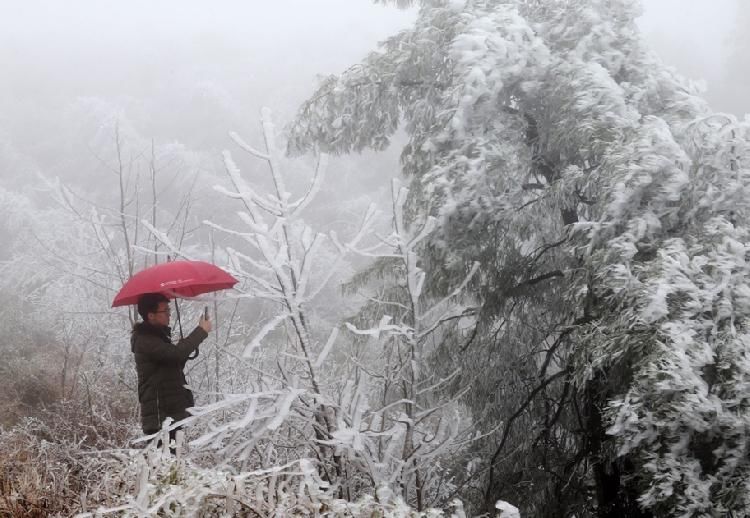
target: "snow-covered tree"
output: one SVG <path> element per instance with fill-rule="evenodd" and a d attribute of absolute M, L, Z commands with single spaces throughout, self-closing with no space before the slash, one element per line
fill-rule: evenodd
<path fill-rule="evenodd" d="M 455 366 L 442 376 L 428 363 L 437 338 L 450 324 L 474 319 L 474 307 L 461 304 L 466 300 L 465 287 L 479 268 L 476 264 L 446 298 L 434 301 L 422 296 L 425 274 L 419 250 L 434 229 L 437 220 L 429 216 L 410 232 L 406 227 L 404 213 L 408 190 L 393 181 L 393 232 L 382 239 L 383 251 L 367 250 L 359 253 L 377 259 L 371 267 L 357 275 L 347 287 L 349 291 L 364 291 L 367 302 L 353 321 L 346 324 L 349 330 L 363 339 L 353 342 L 351 354 L 354 371 L 347 386 L 345 402 L 355 422 L 342 426 L 350 435 L 347 442 L 357 457 L 365 462 L 365 469 L 372 477 L 376 487 L 386 487 L 400 495 L 420 512 L 427 507 L 447 503 L 440 499 L 451 491 L 452 477 L 447 467 L 450 458 L 471 442 L 475 430 L 461 419 L 461 410 L 457 402 L 463 393 L 453 394 L 448 389 L 461 370 Z"/>
<path fill-rule="evenodd" d="M 463 514 L 461 501 L 436 497 L 450 492 L 450 472 L 441 466 L 453 451 L 475 438 L 475 429 L 464 430 L 456 412 L 458 395 L 441 394 L 456 374 L 438 379 L 422 362 L 431 340 L 448 323 L 472 316 L 472 308 L 458 304 L 476 266 L 448 297 L 427 303 L 420 295 L 424 280 L 417 249 L 434 228 L 435 218 L 428 218 L 414 234 L 405 228 L 404 211 L 407 190 L 394 183 L 393 232 L 372 246 L 370 229 L 377 216 L 373 207 L 366 211 L 358 231 L 345 242 L 334 232 L 316 233 L 303 217 L 303 210 L 312 202 L 323 181 L 327 156 L 321 155 L 308 186 L 295 185 L 276 143 L 278 136 L 269 110 L 262 110 L 262 123 L 265 146 L 261 151 L 232 133 L 239 148 L 268 166 L 270 192 L 263 194 L 263 180 L 239 169 L 237 159 L 228 151 L 223 154 L 231 186 L 215 188 L 239 209 L 235 226 L 205 221 L 223 240 L 216 253 L 227 262 L 226 266 L 241 282 L 236 299 L 262 308 L 262 323 L 245 336 L 244 350 L 233 359 L 236 372 L 250 372 L 244 383 L 191 410 L 194 415 L 179 423 L 169 423 L 164 426 L 191 425 L 190 454 L 182 460 L 183 448 L 178 447 L 177 462 L 155 451 L 155 442 L 148 446 L 146 455 L 135 455 L 139 469 L 137 486 L 127 488 L 128 502 L 113 509 L 134 513 L 171 507 L 178 512 L 237 509 L 238 504 L 262 513 L 270 509 L 307 509 L 328 514 L 382 510 L 393 516 L 412 513 L 412 506 L 432 517 L 441 513 L 428 507 L 438 504 Z M 339 332 L 339 324 L 330 329 L 314 310 L 331 279 L 340 279 L 347 254 L 379 258 L 399 265 L 392 278 L 398 295 L 408 297 L 404 304 L 370 297 L 368 301 L 388 308 L 391 317 L 366 310 L 346 325 L 349 331 Z M 164 252 L 191 258 L 161 231 L 143 221 Z M 366 345 L 358 337 L 372 337 Z"/>
<path fill-rule="evenodd" d="M 475 452 L 477 465 L 462 483 L 467 495 L 479 489 L 484 496 L 472 500 L 489 512 L 498 497 L 519 500 L 530 515 L 678 516 L 747 511 L 747 412 L 743 381 L 750 373 L 744 355 L 744 298 L 748 128 L 731 117 L 714 114 L 689 86 L 646 48 L 636 30 L 637 3 L 627 0 L 554 1 L 550 0 L 423 0 L 415 26 L 384 42 L 381 49 L 339 76 L 328 77 L 302 109 L 292 129 L 291 149 L 340 153 L 386 147 L 400 126 L 409 136 L 402 153 L 403 172 L 411 180 L 410 221 L 432 215 L 438 227 L 425 245 L 425 292 L 435 297 L 445 294 L 476 260 L 482 265 L 472 285 L 481 304 L 475 330 L 446 336 L 435 356 L 480 376 L 458 380 L 456 390 L 467 384 L 477 426 L 499 430 Z"/>
<path fill-rule="evenodd" d="M 224 425 L 206 433 L 195 444 L 210 443 L 222 449 L 229 464 L 252 457 L 255 462 L 265 462 L 256 444 L 261 440 L 272 457 L 283 444 L 289 458 L 315 457 L 322 477 L 345 496 L 350 488 L 345 464 L 335 443 L 339 408 L 337 404 L 336 379 L 327 359 L 336 341 L 339 329 L 320 329 L 309 308 L 344 264 L 343 257 L 361 241 L 375 214 L 372 206 L 364 215 L 360 229 L 347 243 L 341 243 L 335 233 L 325 234 L 314 231 L 300 215 L 321 187 L 328 157 L 322 154 L 308 189 L 297 198 L 293 198 L 288 178 L 282 169 L 281 154 L 276 143 L 278 137 L 269 109 L 263 109 L 262 120 L 265 149 L 260 152 L 233 133 L 232 138 L 244 152 L 267 163 L 272 191 L 266 195 L 259 194 L 258 187 L 244 178 L 230 152 L 224 152 L 225 164 L 233 189 L 218 186 L 216 190 L 238 205 L 239 228 L 233 228 L 210 221 L 205 223 L 218 232 L 235 240 L 237 244 L 221 249 L 229 263 L 228 268 L 242 283 L 241 299 L 265 302 L 267 320 L 247 339 L 239 361 L 245 366 L 253 365 L 257 381 L 240 388 L 244 395 L 227 395 L 215 404 L 196 410 L 196 420 L 205 415 L 249 404 L 238 414 L 231 414 Z M 257 354 L 265 342 L 272 342 L 277 349 L 261 358 Z M 166 250 L 177 250 L 167 237 L 162 236 L 161 241 Z"/>

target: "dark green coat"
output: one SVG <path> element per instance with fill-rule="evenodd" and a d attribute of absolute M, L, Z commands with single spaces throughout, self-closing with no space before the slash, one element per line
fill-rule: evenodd
<path fill-rule="evenodd" d="M 135 357 L 138 380 L 138 391 L 141 413 L 141 422 L 144 433 L 151 434 L 159 430 L 164 420 L 170 416 L 175 422 L 189 416 L 187 408 L 194 406 L 193 393 L 185 387 L 186 381 L 183 368 L 188 359 L 195 358 L 190 354 L 197 351 L 198 346 L 207 336 L 206 331 L 199 327 L 175 345 L 170 341 L 171 330 L 167 327 L 157 327 L 143 322 L 135 325 L 131 338 L 131 347 Z"/>

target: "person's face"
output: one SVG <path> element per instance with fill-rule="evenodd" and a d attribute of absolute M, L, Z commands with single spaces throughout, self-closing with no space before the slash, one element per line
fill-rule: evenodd
<path fill-rule="evenodd" d="M 163 326 L 169 326 L 170 322 L 170 318 L 171 312 L 168 302 L 161 302 L 158 306 L 157 311 L 149 313 L 149 322 L 154 325 Z"/>

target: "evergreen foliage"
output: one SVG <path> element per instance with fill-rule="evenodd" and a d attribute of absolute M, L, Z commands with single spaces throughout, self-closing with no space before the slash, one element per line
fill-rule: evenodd
<path fill-rule="evenodd" d="M 527 516 L 696 516 L 746 512 L 748 475 L 747 338 L 747 254 L 748 125 L 712 111 L 688 83 L 660 62 L 643 44 L 635 24 L 638 6 L 629 0 L 550 1 L 546 0 L 422 1 L 415 26 L 384 42 L 382 48 L 339 76 L 330 76 L 301 108 L 291 131 L 290 150 L 341 153 L 386 147 L 401 126 L 409 136 L 401 156 L 404 174 L 412 181 L 408 213 L 415 222 L 430 214 L 439 223 L 423 247 L 426 296 L 443 296 L 476 260 L 482 265 L 471 287 L 481 302 L 474 329 L 446 333 L 432 362 L 463 369 L 454 390 L 470 387 L 466 400 L 480 429 L 498 431 L 454 462 L 464 498 L 489 511 L 498 497 L 525 503 Z M 472 454 L 482 469 L 464 470 Z"/>

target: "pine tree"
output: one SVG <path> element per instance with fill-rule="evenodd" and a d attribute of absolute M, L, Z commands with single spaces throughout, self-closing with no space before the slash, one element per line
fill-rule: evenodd
<path fill-rule="evenodd" d="M 409 135 L 402 153 L 403 172 L 411 181 L 410 213 L 414 221 L 428 213 L 439 221 L 424 249 L 427 293 L 439 297 L 477 261 L 482 265 L 472 286 L 482 304 L 474 331 L 448 334 L 435 355 L 442 363 L 461 364 L 466 373 L 455 387 L 470 386 L 468 397 L 478 428 L 498 431 L 472 453 L 483 468 L 470 471 L 458 486 L 487 511 L 499 497 L 520 503 L 530 516 L 686 516 L 746 510 L 748 409 L 744 384 L 750 372 L 745 353 L 747 308 L 745 304 L 748 125 L 710 111 L 705 102 L 645 47 L 636 28 L 637 5 L 629 0 L 423 0 L 415 26 L 382 43 L 382 48 L 339 76 L 330 76 L 302 107 L 290 133 L 293 153 L 315 148 L 334 154 L 387 147 L 399 126 Z"/>

